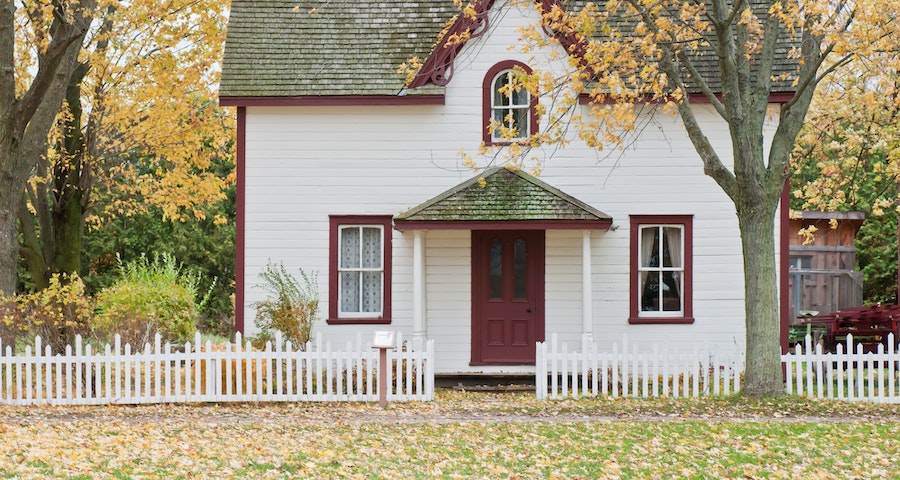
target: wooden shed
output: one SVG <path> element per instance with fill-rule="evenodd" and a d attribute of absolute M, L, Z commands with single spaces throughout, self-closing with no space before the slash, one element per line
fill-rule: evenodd
<path fill-rule="evenodd" d="M 863 303 L 862 274 L 856 270 L 856 259 L 855 238 L 865 217 L 863 212 L 828 212 L 806 211 L 798 218 L 791 219 L 789 234 L 791 312 L 792 324 L 797 323 L 797 317 L 806 314 L 825 314 L 849 307 L 858 307 Z M 806 237 L 798 232 L 815 226 L 815 231 L 811 241 L 805 244 Z"/>

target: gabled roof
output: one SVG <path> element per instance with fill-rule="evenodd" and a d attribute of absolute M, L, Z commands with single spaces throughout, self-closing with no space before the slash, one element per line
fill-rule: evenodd
<path fill-rule="evenodd" d="M 233 0 L 229 19 L 220 90 L 221 97 L 278 97 L 356 95 L 397 95 L 404 85 L 405 78 L 397 73 L 398 67 L 416 54 L 423 59 L 429 55 L 438 34 L 457 11 L 451 0 L 354 0 L 350 1 L 298 0 Z M 443 90 L 430 87 L 409 94 L 437 93 Z"/>
<path fill-rule="evenodd" d="M 495 0 L 474 0 L 475 16 L 459 14 L 453 0 L 359 0 L 347 1 L 311 0 L 232 0 L 220 88 L 221 98 L 274 97 L 350 97 L 396 96 L 401 92 L 413 96 L 439 95 L 452 77 L 456 55 L 466 42 L 446 42 L 454 34 L 473 40 L 490 28 L 488 14 Z M 720 91 L 719 70 L 714 51 L 706 46 L 692 57 L 696 67 L 714 91 Z M 794 44 L 789 38 L 780 44 L 775 75 L 793 71 L 796 61 L 786 54 Z M 405 78 L 397 72 L 400 65 L 416 55 L 424 64 L 407 89 L 404 89 Z M 574 13 L 584 7 L 586 0 L 541 0 L 542 9 L 558 3 Z M 572 36 L 557 36 L 570 54 L 583 48 Z M 775 81 L 773 92 L 792 92 L 791 78 Z M 759 17 L 767 15 L 764 1 L 754 0 L 754 9 Z"/>
<path fill-rule="evenodd" d="M 435 228 L 479 229 L 528 228 L 552 229 L 556 228 L 609 229 L 613 218 L 599 210 L 520 170 L 513 171 L 504 167 L 496 167 L 454 187 L 431 199 L 394 217 L 396 229 Z"/>

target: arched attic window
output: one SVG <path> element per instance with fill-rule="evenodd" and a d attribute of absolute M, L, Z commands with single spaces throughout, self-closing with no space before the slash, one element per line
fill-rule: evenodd
<path fill-rule="evenodd" d="M 485 76 L 483 86 L 483 140 L 486 145 L 506 144 L 527 138 L 538 131 L 537 98 L 531 96 L 524 87 L 515 88 L 511 85 L 514 80 L 517 67 L 529 75 L 533 70 L 523 63 L 516 61 L 503 61 L 490 68 Z"/>

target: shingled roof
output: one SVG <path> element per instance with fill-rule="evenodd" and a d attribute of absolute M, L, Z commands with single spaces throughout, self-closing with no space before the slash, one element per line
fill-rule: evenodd
<path fill-rule="evenodd" d="M 415 55 L 423 61 L 438 54 L 451 62 L 454 56 L 442 50 L 433 51 L 439 34 L 458 11 L 451 0 L 364 0 L 342 1 L 310 0 L 232 0 L 220 89 L 220 97 L 396 96 L 404 87 L 405 78 L 397 73 L 398 66 Z M 694 64 L 714 91 L 720 91 L 718 63 L 711 47 L 703 47 L 694 57 Z M 785 38 L 780 45 L 774 75 L 796 71 L 796 60 L 788 58 L 787 53 L 795 42 Z M 422 79 L 405 94 L 414 95 L 443 93 L 443 87 L 436 85 L 429 79 Z M 772 92 L 793 92 L 790 77 L 776 81 Z M 587 2 L 583 0 L 565 1 L 566 9 L 577 11 Z M 761 18 L 767 14 L 762 2 L 756 0 L 754 9 Z M 478 1 L 479 8 L 490 8 L 493 1 Z M 461 15 L 455 22 L 478 24 Z"/>
<path fill-rule="evenodd" d="M 405 78 L 397 73 L 398 66 L 415 54 L 424 59 L 428 56 L 438 34 L 457 11 L 451 0 L 355 0 L 351 1 L 293 0 L 232 0 L 219 95 L 225 97 L 271 97 L 349 95 L 396 95 L 403 88 Z M 410 93 L 436 93 L 433 88 Z"/>
<path fill-rule="evenodd" d="M 465 228 L 471 228 L 473 222 L 483 222 L 495 224 L 499 222 L 535 222 L 545 224 L 561 223 L 571 228 L 610 228 L 612 217 L 520 170 L 511 170 L 504 167 L 496 167 L 453 188 L 395 217 L 397 229 L 412 228 L 426 224 L 444 223 L 443 228 L 451 228 L 454 222 Z"/>
<path fill-rule="evenodd" d="M 798 29 L 793 37 L 782 35 L 778 40 L 772 73 L 775 78 L 772 84 L 771 93 L 793 93 L 796 89 L 792 76 L 798 72 L 798 60 L 790 55 L 791 50 L 800 44 L 802 34 Z M 721 93 L 722 87 L 719 66 L 714 45 L 714 36 L 710 31 L 704 34 L 708 41 L 688 55 L 694 67 L 713 92 Z M 634 32 L 638 17 L 611 17 L 608 24 L 616 33 L 627 37 Z M 751 10 L 764 24 L 769 16 L 768 11 L 770 2 L 763 0 L 750 0 Z M 574 13 L 584 8 L 587 3 L 603 4 L 603 0 L 566 0 L 563 4 L 567 11 Z M 682 69 L 686 88 L 691 93 L 696 94 L 703 93 L 696 81 L 692 79 L 686 68 Z M 751 64 L 751 81 L 755 82 L 758 64 L 754 60 Z M 603 41 L 603 29 L 598 29 L 598 33 L 594 40 Z M 680 64 L 680 59 L 675 61 Z"/>

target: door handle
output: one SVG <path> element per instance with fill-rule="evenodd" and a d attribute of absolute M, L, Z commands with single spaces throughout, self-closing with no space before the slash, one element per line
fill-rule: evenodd
<path fill-rule="evenodd" d="M 526 310 L 527 313 L 532 313 L 532 308 L 530 307 L 529 306 Z"/>

